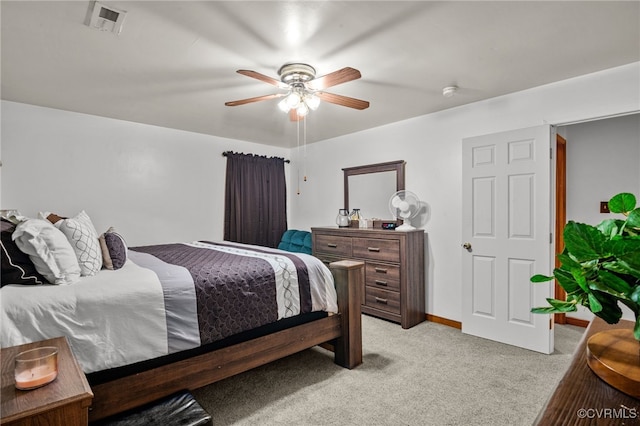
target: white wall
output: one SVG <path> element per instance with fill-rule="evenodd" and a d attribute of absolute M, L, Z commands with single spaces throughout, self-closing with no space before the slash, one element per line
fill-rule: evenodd
<path fill-rule="evenodd" d="M 40 211 L 52 211 L 64 216 L 73 216 L 83 209 L 88 212 L 99 233 L 114 225 L 130 246 L 199 239 L 222 240 L 224 215 L 223 210 L 226 161 L 221 152 L 229 150 L 272 156 L 287 157 L 289 150 L 229 139 L 41 107 L 2 101 L 1 146 L 2 172 L 0 208 L 17 208 L 22 214 L 33 217 Z"/>
<path fill-rule="evenodd" d="M 597 224 L 606 219 L 621 216 L 614 214 L 603 214 L 599 212 L 600 201 L 607 201 L 614 195 L 621 192 L 631 192 L 640 198 L 640 114 L 626 116 L 588 122 L 564 127 L 564 134 L 567 140 L 567 220 L 591 224 Z M 571 317 L 590 320 L 594 315 L 582 307 L 579 312 L 567 315 Z M 633 314 L 624 306 L 625 318 L 633 319 Z"/>
<path fill-rule="evenodd" d="M 427 311 L 432 314 L 460 322 L 462 293 L 461 287 L 461 142 L 462 138 L 544 124 L 561 124 L 589 118 L 640 110 L 640 62 L 629 65 L 496 98 L 313 144 L 307 147 L 307 157 L 314 160 L 307 165 L 309 179 L 300 196 L 292 196 L 292 216 L 290 224 L 301 229 L 322 225 L 332 225 L 338 208 L 342 207 L 342 168 L 401 159 L 406 160 L 406 187 L 430 205 L 430 217 L 424 228 L 428 234 L 427 267 Z M 292 167 L 296 167 L 297 162 L 293 160 Z"/>
<path fill-rule="evenodd" d="M 428 233 L 427 264 L 427 312 L 453 320 L 461 320 L 461 139 L 468 137 L 549 123 L 555 124 L 640 110 L 640 62 L 629 65 L 497 98 L 492 99 L 309 145 L 303 150 L 288 150 L 186 132 L 2 101 L 2 171 L 0 208 L 17 208 L 29 215 L 45 210 L 72 215 L 82 208 L 87 210 L 100 230 L 112 225 L 121 230 L 130 245 L 199 239 L 221 239 L 223 222 L 223 191 L 225 162 L 220 152 L 230 150 L 289 157 L 293 160 L 289 168 L 289 228 L 308 229 L 313 226 L 333 225 L 337 211 L 343 204 L 342 168 L 401 159 L 407 161 L 406 186 L 430 206 L 430 216 L 423 226 Z M 300 195 L 296 194 L 298 173 L 303 176 L 306 172 L 308 180 L 300 183 Z"/>

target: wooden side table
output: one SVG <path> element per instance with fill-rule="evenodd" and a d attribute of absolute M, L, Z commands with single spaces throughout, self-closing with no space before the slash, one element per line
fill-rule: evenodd
<path fill-rule="evenodd" d="M 576 349 L 573 359 L 564 376 L 557 385 L 555 390 L 539 414 L 534 424 L 538 426 L 557 425 L 568 426 L 572 425 L 606 426 L 637 425 L 640 421 L 640 401 L 613 388 L 593 373 L 587 363 L 586 347 L 588 339 L 599 331 L 624 328 L 633 329 L 633 321 L 621 320 L 616 324 L 610 325 L 596 316 L 591 322 Z"/>
<path fill-rule="evenodd" d="M 0 424 L 10 426 L 62 425 L 67 426 L 88 425 L 88 411 L 93 395 L 85 376 L 74 356 L 65 337 L 59 337 L 38 342 L 0 349 L 1 372 L 0 415 Z M 56 346 L 58 350 L 58 376 L 54 381 L 40 388 L 24 391 L 15 388 L 14 369 L 15 357 L 19 352 L 44 346 Z"/>

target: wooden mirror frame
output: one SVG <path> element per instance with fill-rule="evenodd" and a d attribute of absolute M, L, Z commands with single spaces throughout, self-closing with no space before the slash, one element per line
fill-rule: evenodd
<path fill-rule="evenodd" d="M 342 169 L 344 173 L 344 208 L 349 210 L 349 176 L 392 171 L 396 171 L 396 191 L 405 190 L 405 161 L 403 160 L 396 161 L 381 163 L 345 168 Z"/>

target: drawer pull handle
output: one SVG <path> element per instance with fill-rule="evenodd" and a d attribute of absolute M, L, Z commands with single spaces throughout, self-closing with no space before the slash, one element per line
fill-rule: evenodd
<path fill-rule="evenodd" d="M 380 252 L 380 248 L 374 247 L 368 247 L 368 251 L 375 252 Z"/>
<path fill-rule="evenodd" d="M 388 270 L 386 268 L 382 268 L 376 267 L 375 270 L 375 272 L 380 273 L 384 273 L 386 274 Z"/>
<path fill-rule="evenodd" d="M 328 243 L 327 246 L 331 248 L 337 248 L 337 244 L 333 243 Z"/>
<path fill-rule="evenodd" d="M 385 281 L 379 280 L 375 280 L 375 284 L 382 286 L 386 286 L 389 284 Z"/>
<path fill-rule="evenodd" d="M 376 302 L 379 303 L 383 304 L 387 304 L 387 299 L 379 298 L 380 297 L 375 297 Z"/>

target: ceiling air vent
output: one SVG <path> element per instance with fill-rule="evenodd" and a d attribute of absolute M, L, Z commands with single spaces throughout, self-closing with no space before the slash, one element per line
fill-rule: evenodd
<path fill-rule="evenodd" d="M 90 19 L 89 26 L 99 30 L 112 32 L 116 34 L 120 34 L 124 21 L 126 15 L 126 11 L 102 4 L 102 3 L 96 1 L 93 6 Z"/>

